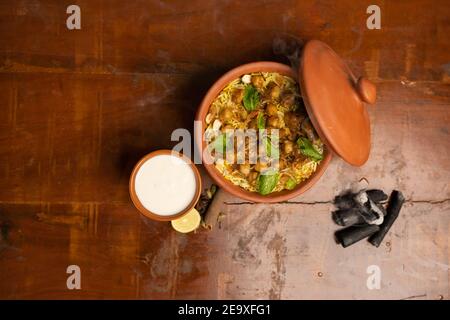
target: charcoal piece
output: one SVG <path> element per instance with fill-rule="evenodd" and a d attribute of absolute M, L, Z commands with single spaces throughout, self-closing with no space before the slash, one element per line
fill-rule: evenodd
<path fill-rule="evenodd" d="M 402 207 L 405 201 L 405 199 L 403 195 L 400 191 L 394 190 L 391 194 L 386 212 L 386 216 L 383 223 L 380 226 L 380 230 L 369 238 L 369 242 L 374 246 L 379 247 L 385 236 L 390 229 L 397 218 Z"/>
<path fill-rule="evenodd" d="M 386 200 L 387 196 L 382 190 L 374 189 L 367 191 L 363 190 L 357 193 L 353 193 L 349 191 L 334 198 L 334 204 L 340 209 L 334 212 L 333 213 L 333 219 L 338 225 L 347 226 L 363 223 L 381 225 L 383 222 L 386 212 L 383 206 L 378 202 Z"/>
<path fill-rule="evenodd" d="M 348 209 L 350 209 L 356 206 L 354 199 L 355 194 L 350 192 L 347 192 L 347 193 L 340 195 L 336 196 L 334 200 L 334 203 L 336 207 L 343 210 Z"/>
<path fill-rule="evenodd" d="M 386 209 L 381 204 L 374 202 L 370 199 L 370 204 L 371 208 L 370 210 L 375 213 L 378 217 L 379 218 L 372 222 L 369 224 L 373 224 L 380 225 L 384 222 L 384 218 L 386 215 Z"/>
<path fill-rule="evenodd" d="M 365 221 L 360 212 L 357 208 L 353 208 L 349 209 L 343 209 L 335 211 L 332 213 L 332 217 L 335 223 L 342 226 L 349 226 L 357 224 L 361 224 L 365 223 Z"/>
<path fill-rule="evenodd" d="M 346 193 L 336 196 L 334 200 L 334 204 L 340 209 L 349 209 L 356 206 L 357 205 L 354 199 L 355 196 L 359 194 L 359 192 L 358 193 L 352 193 L 351 191 L 347 191 Z M 385 201 L 388 197 L 382 190 L 376 189 L 366 190 L 367 195 L 373 202 L 377 203 Z M 364 192 L 365 191 L 360 191 L 360 192 Z"/>
<path fill-rule="evenodd" d="M 388 195 L 381 190 L 377 189 L 370 189 L 372 190 L 367 190 L 366 192 L 369 197 L 373 202 L 378 203 L 386 201 L 388 199 Z"/>
<path fill-rule="evenodd" d="M 364 226 L 351 226 L 344 229 L 338 230 L 335 234 L 337 241 L 345 248 L 363 239 L 368 237 L 377 232 L 381 228 L 377 225 L 368 225 Z"/>
<path fill-rule="evenodd" d="M 354 196 L 355 206 L 360 212 L 361 215 L 368 224 L 380 224 L 383 222 L 383 218 L 384 214 L 380 207 L 382 207 L 377 205 L 370 199 L 365 191 L 361 191 Z"/>

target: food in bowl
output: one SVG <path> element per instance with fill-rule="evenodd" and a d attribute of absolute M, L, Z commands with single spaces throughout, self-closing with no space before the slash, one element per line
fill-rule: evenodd
<path fill-rule="evenodd" d="M 172 221 L 181 218 L 192 210 L 199 199 L 202 187 L 200 174 L 195 166 L 188 157 L 172 150 L 158 150 L 150 153 L 143 157 L 135 166 L 131 174 L 129 184 L 129 189 L 132 202 L 142 214 L 152 219 L 162 221 Z M 189 223 L 192 219 L 187 219 Z"/>
<path fill-rule="evenodd" d="M 205 118 L 205 139 L 216 168 L 222 176 L 233 184 L 251 192 L 256 192 L 262 195 L 267 195 L 275 192 L 294 189 L 297 185 L 306 180 L 316 171 L 319 164 L 324 157 L 324 145 L 311 124 L 301 97 L 298 84 L 293 78 L 276 72 L 254 72 L 235 79 L 226 85 L 212 102 Z M 238 132 L 245 133 L 244 138 L 238 141 Z M 246 132 L 257 132 L 253 137 Z"/>

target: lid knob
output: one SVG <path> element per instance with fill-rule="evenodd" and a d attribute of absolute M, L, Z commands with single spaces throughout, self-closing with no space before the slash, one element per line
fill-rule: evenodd
<path fill-rule="evenodd" d="M 366 78 L 362 77 L 360 77 L 357 82 L 357 90 L 360 97 L 364 102 L 371 104 L 375 103 L 376 99 L 376 86 L 370 81 Z"/>

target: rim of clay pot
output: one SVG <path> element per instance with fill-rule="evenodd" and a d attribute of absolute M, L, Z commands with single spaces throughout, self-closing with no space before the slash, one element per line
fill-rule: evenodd
<path fill-rule="evenodd" d="M 223 88 L 231 82 L 245 74 L 256 72 L 276 72 L 294 79 L 298 82 L 297 74 L 290 66 L 280 63 L 268 61 L 259 61 L 245 64 L 237 67 L 227 72 L 214 83 L 208 91 L 202 101 L 198 109 L 196 116 L 196 121 L 200 121 L 201 125 L 199 129 L 195 131 L 195 138 L 197 151 L 201 153 L 203 164 L 209 174 L 218 185 L 233 195 L 245 200 L 261 203 L 273 203 L 286 201 L 302 194 L 311 188 L 320 178 L 327 168 L 332 157 L 331 149 L 326 146 L 324 149 L 324 157 L 311 177 L 299 184 L 293 190 L 285 190 L 278 192 L 274 192 L 264 196 L 255 192 L 251 192 L 233 184 L 224 178 L 219 171 L 215 168 L 214 164 L 210 163 L 203 152 L 206 146 L 206 143 L 203 138 L 203 134 L 205 125 L 205 119 L 211 104 Z"/>
<path fill-rule="evenodd" d="M 196 204 L 200 196 L 202 186 L 200 173 L 195 165 L 189 158 L 182 154 L 178 152 L 172 150 L 164 149 L 160 149 L 162 150 L 157 150 L 150 153 L 141 158 L 135 166 L 131 174 L 129 182 L 129 191 L 131 199 L 134 205 L 139 211 L 143 215 L 151 219 L 159 221 L 170 221 L 181 217 L 190 211 Z M 152 212 L 143 206 L 138 197 L 135 190 L 135 181 L 136 175 L 139 170 L 143 164 L 152 158 L 160 155 L 169 155 L 177 157 L 187 163 L 191 168 L 193 170 L 196 182 L 196 189 L 195 194 L 192 200 L 188 206 L 182 211 L 176 214 L 167 216 L 159 214 Z"/>

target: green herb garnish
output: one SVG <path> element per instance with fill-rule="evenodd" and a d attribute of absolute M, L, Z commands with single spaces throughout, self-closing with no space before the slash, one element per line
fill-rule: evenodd
<path fill-rule="evenodd" d="M 297 144 L 302 154 L 308 157 L 317 162 L 323 159 L 323 155 L 317 151 L 313 145 L 308 139 L 304 137 L 300 137 L 297 141 Z"/>
<path fill-rule="evenodd" d="M 265 129 L 265 121 L 266 121 L 263 113 L 261 112 L 259 112 L 257 118 L 257 128 L 260 129 Z"/>
<path fill-rule="evenodd" d="M 224 132 L 217 137 L 216 138 L 212 144 L 213 149 L 217 152 L 224 154 L 226 152 L 227 140 L 227 136 Z"/>
<path fill-rule="evenodd" d="M 279 174 L 277 171 L 273 170 L 272 171 L 268 171 L 259 175 L 257 182 L 257 188 L 258 192 L 262 195 L 266 195 L 272 192 L 276 185 L 277 185 L 279 178 Z"/>
<path fill-rule="evenodd" d="M 273 141 L 270 137 L 266 136 L 264 139 L 265 146 L 266 150 L 266 154 L 268 157 L 278 159 L 279 157 L 279 149 L 276 142 L 278 141 Z"/>
<path fill-rule="evenodd" d="M 245 87 L 243 100 L 244 106 L 247 111 L 251 111 L 255 110 L 259 102 L 259 94 L 257 90 L 253 86 L 249 85 Z"/>
<path fill-rule="evenodd" d="M 293 178 L 289 178 L 289 179 L 286 183 L 285 185 L 286 189 L 290 190 L 294 189 L 297 184 L 295 180 Z"/>

